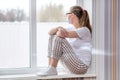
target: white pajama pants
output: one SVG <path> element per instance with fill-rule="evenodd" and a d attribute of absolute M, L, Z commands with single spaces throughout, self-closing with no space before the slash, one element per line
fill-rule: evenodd
<path fill-rule="evenodd" d="M 72 48 L 66 39 L 55 36 L 57 35 L 53 35 L 49 37 L 48 52 L 48 57 L 53 58 L 57 60 L 61 60 L 63 64 L 67 67 L 70 72 L 76 74 L 83 74 L 87 72 L 88 66 L 86 65 L 77 57 Z"/>

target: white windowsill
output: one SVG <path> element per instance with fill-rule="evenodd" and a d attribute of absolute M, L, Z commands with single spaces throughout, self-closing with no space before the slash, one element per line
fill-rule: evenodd
<path fill-rule="evenodd" d="M 33 74 L 18 74 L 16 75 L 0 75 L 0 80 L 11 79 L 11 80 L 20 79 L 36 79 L 37 75 Z"/>
<path fill-rule="evenodd" d="M 64 74 L 52 76 L 41 77 L 36 75 L 37 74 L 19 74 L 17 75 L 0 75 L 0 80 L 10 79 L 14 80 L 15 79 L 35 79 L 33 80 L 42 79 L 54 79 L 67 78 L 75 78 L 82 77 L 89 78 L 87 77 L 91 78 L 89 77 L 94 78 L 96 77 L 96 74 L 86 74 L 82 75 L 70 74 Z"/>
<path fill-rule="evenodd" d="M 55 79 L 68 78 L 78 78 L 82 77 L 86 78 L 90 77 L 88 78 L 92 77 L 92 78 L 97 76 L 94 74 L 86 74 L 82 75 L 70 74 L 64 74 L 62 75 L 52 76 L 40 77 L 38 75 L 38 79 Z"/>

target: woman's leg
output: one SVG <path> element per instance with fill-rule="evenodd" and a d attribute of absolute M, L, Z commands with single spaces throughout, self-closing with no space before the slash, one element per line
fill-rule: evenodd
<path fill-rule="evenodd" d="M 48 58 L 49 66 L 51 63 L 51 58 L 50 58 L 52 51 L 52 46 L 54 35 L 50 35 L 49 37 L 48 44 Z"/>
<path fill-rule="evenodd" d="M 51 35 L 49 39 L 48 50 L 49 64 L 48 70 L 44 73 L 40 75 L 42 76 L 55 75 L 57 75 L 57 70 L 56 69 L 58 62 L 58 61 L 62 54 L 62 45 L 61 47 L 62 42 L 62 38 L 60 38 L 54 35 L 52 35 L 52 37 Z"/>
<path fill-rule="evenodd" d="M 61 44 L 62 44 L 62 38 L 56 36 L 52 37 L 52 39 L 48 40 L 51 41 L 51 44 L 49 45 L 49 48 L 48 47 L 49 51 L 51 54 L 49 54 L 49 63 L 51 66 L 53 66 L 53 67 L 57 67 L 58 61 L 62 54 L 62 47 Z M 52 41 L 51 40 L 52 40 Z"/>
<path fill-rule="evenodd" d="M 60 53 L 61 54 L 62 53 L 61 48 L 61 38 L 58 37 L 54 35 L 51 35 L 49 38 L 48 51 L 48 56 L 49 60 L 48 58 L 49 62 L 49 66 L 50 65 L 54 67 L 57 67 L 59 57 L 61 57 Z"/>
<path fill-rule="evenodd" d="M 55 36 L 54 37 L 52 41 L 51 52 L 50 56 L 49 54 L 50 60 L 50 64 L 52 67 L 56 67 L 59 59 L 61 58 L 61 60 L 67 67 L 72 73 L 81 74 L 85 73 L 86 72 L 88 67 L 79 59 L 78 58 L 74 52 L 73 51 L 73 50 L 70 45 L 67 41 L 68 40 Z"/>
<path fill-rule="evenodd" d="M 61 38 L 56 36 L 54 36 L 52 43 L 51 53 L 52 53 L 50 57 L 51 57 L 51 60 L 50 65 L 54 67 L 56 67 L 59 59 L 61 58 L 61 60 L 72 73 L 81 74 L 85 73 L 86 72 L 88 67 L 79 59 L 78 58 L 74 52 L 72 48 L 66 39 Z"/>
<path fill-rule="evenodd" d="M 62 42 L 62 49 L 63 53 L 61 59 L 62 63 L 68 68 L 70 72 L 77 74 L 82 74 L 86 73 L 86 72 L 88 68 L 77 56 L 74 52 L 72 48 L 69 43 L 68 43 L 66 39 L 63 39 Z"/>

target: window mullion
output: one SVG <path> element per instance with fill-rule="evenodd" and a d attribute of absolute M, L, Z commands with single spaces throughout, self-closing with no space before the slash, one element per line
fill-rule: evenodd
<path fill-rule="evenodd" d="M 30 66 L 32 69 L 36 69 L 37 65 L 37 61 L 36 52 L 36 0 L 30 0 L 30 8 L 29 6 L 30 12 Z"/>

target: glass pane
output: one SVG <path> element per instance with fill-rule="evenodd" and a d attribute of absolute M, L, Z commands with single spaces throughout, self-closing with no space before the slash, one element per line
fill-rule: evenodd
<path fill-rule="evenodd" d="M 52 27 L 59 26 L 63 26 L 65 27 L 69 25 L 66 21 L 66 18 L 65 13 L 68 12 L 69 8 L 74 5 L 76 5 L 76 0 L 72 0 L 70 1 L 68 0 L 37 0 L 37 66 L 42 67 L 47 67 L 48 65 L 47 51 L 48 47 L 48 39 L 49 37 L 48 32 Z M 69 1 L 69 3 L 70 4 L 65 4 L 68 3 L 68 2 Z M 61 66 L 60 63 L 59 66 Z"/>
<path fill-rule="evenodd" d="M 29 67 L 29 60 L 30 62 L 29 58 L 30 54 L 29 56 L 29 20 L 28 22 L 29 18 L 29 0 L 1 0 L 0 3 L 0 68 L 16 68 Z"/>

